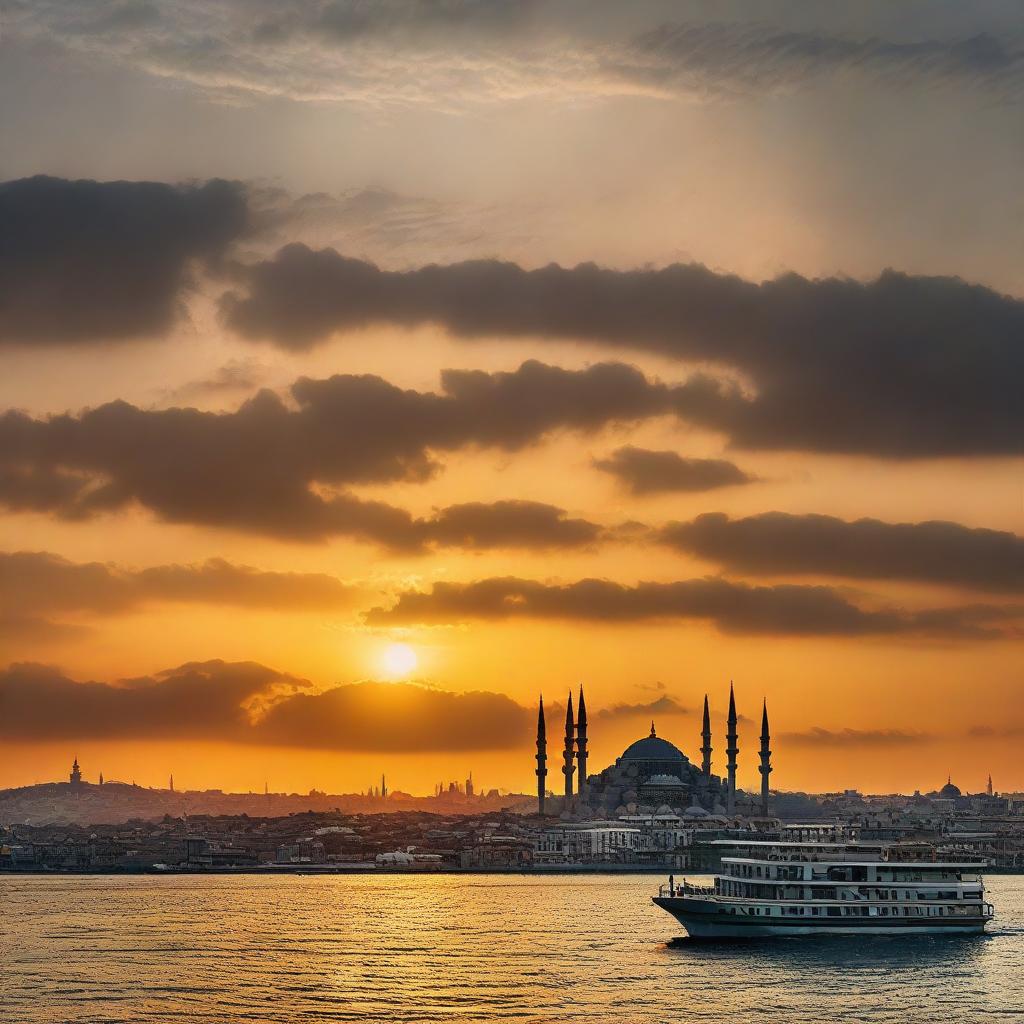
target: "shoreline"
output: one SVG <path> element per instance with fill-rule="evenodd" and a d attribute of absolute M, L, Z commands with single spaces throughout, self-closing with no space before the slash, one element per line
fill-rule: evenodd
<path fill-rule="evenodd" d="M 378 876 L 403 875 L 510 875 L 533 876 L 600 875 L 642 874 L 646 875 L 707 876 L 715 872 L 689 871 L 673 866 L 657 866 L 597 864 L 593 865 L 562 865 L 528 868 L 391 867 L 379 868 L 375 866 L 286 865 L 262 867 L 205 867 L 80 869 L 0 868 L 0 877 L 29 876 L 84 876 L 107 877 L 116 876 L 243 875 L 266 876 L 291 875 L 305 876 L 314 875 Z M 1024 868 L 1016 870 L 991 868 L 977 871 L 979 875 L 1024 876 Z"/>

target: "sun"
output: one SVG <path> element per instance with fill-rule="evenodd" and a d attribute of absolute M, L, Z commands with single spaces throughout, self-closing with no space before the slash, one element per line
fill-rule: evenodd
<path fill-rule="evenodd" d="M 409 644 L 397 642 L 388 645 L 384 650 L 382 656 L 382 662 L 385 672 L 392 677 L 399 677 L 408 675 L 418 667 L 418 657 L 416 652 Z"/>

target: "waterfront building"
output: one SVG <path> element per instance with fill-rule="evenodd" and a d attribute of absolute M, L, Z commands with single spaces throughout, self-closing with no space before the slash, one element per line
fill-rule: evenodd
<path fill-rule="evenodd" d="M 636 813 L 648 813 L 662 806 L 671 812 L 689 815 L 690 820 L 710 815 L 760 814 L 767 817 L 767 786 L 772 767 L 766 701 L 763 707 L 761 754 L 762 796 L 759 809 L 745 799 L 741 808 L 737 801 L 736 782 L 738 746 L 737 729 L 738 719 L 734 690 L 731 683 L 727 732 L 728 782 L 712 774 L 712 742 L 709 701 L 705 695 L 701 736 L 701 765 L 694 765 L 676 745 L 658 735 L 653 721 L 649 734 L 629 745 L 612 765 L 593 775 L 588 772 L 588 728 L 585 695 L 581 685 L 574 718 L 572 694 L 567 699 L 562 771 L 565 779 L 562 813 L 584 818 L 589 813 L 610 817 Z M 538 706 L 536 753 L 537 810 L 544 814 L 547 749 L 542 699 Z"/>

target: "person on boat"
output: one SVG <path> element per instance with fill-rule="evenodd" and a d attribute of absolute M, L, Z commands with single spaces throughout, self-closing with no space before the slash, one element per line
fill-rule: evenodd
<path fill-rule="evenodd" d="M 669 895 L 674 897 L 675 893 L 674 875 L 670 873 L 669 878 Z"/>

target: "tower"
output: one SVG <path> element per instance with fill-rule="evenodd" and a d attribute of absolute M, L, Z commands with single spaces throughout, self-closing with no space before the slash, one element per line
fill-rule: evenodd
<path fill-rule="evenodd" d="M 72 768 L 69 776 L 69 780 L 72 787 L 79 788 L 82 782 L 82 773 L 76 756 L 74 759 Z"/>
<path fill-rule="evenodd" d="M 989 774 L 988 779 L 986 791 L 987 795 L 990 797 L 994 795 L 992 779 L 991 774 Z"/>
<path fill-rule="evenodd" d="M 727 812 L 731 817 L 736 811 L 736 775 L 737 763 L 736 758 L 738 753 L 737 718 L 733 685 L 730 681 L 730 695 L 727 728 L 727 782 L 728 786 L 727 799 Z"/>
<path fill-rule="evenodd" d="M 581 684 L 579 692 L 579 697 L 576 734 L 577 764 L 577 791 L 581 802 L 585 801 L 587 788 L 587 715 L 583 688 Z"/>
<path fill-rule="evenodd" d="M 537 765 L 536 772 L 537 780 L 538 814 L 544 815 L 545 809 L 546 779 L 547 775 L 546 728 L 542 695 L 539 700 L 536 743 L 536 761 Z"/>
<path fill-rule="evenodd" d="M 474 796 L 474 786 L 472 778 L 472 773 L 471 770 L 465 784 L 465 792 L 467 797 L 471 797 Z"/>
<path fill-rule="evenodd" d="M 102 786 L 104 785 L 104 777 L 102 772 L 100 772 L 99 777 L 99 785 Z"/>
<path fill-rule="evenodd" d="M 169 789 L 170 793 L 174 793 L 174 778 L 172 773 L 169 778 Z"/>
<path fill-rule="evenodd" d="M 760 750 L 760 761 L 759 772 L 761 776 L 761 813 L 763 817 L 768 817 L 769 793 L 769 777 L 773 769 L 770 764 L 770 735 L 768 718 L 765 699 L 763 707 Z"/>
<path fill-rule="evenodd" d="M 381 798 L 386 799 L 388 794 L 386 784 L 385 777 L 383 772 L 381 778 L 380 794 Z"/>
<path fill-rule="evenodd" d="M 710 779 L 712 765 L 711 756 L 713 751 L 708 698 L 706 694 L 704 698 L 702 735 L 703 744 L 701 748 L 702 758 L 702 772 L 706 779 Z"/>
<path fill-rule="evenodd" d="M 563 758 L 564 792 L 567 810 L 572 797 L 573 793 L 574 754 L 574 727 L 571 690 L 568 696 L 566 713 Z"/>

